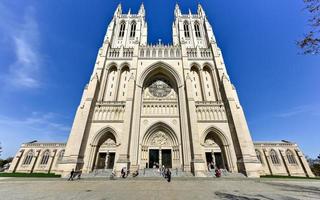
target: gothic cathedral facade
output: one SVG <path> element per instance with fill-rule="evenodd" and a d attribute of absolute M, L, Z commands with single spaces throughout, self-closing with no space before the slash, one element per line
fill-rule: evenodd
<path fill-rule="evenodd" d="M 173 168 L 179 168 L 184 171 L 191 171 L 197 176 L 203 176 L 207 170 L 207 161 L 212 161 L 231 172 L 241 172 L 250 177 L 259 177 L 258 171 L 261 166 L 257 159 L 254 147 L 242 108 L 238 99 L 237 93 L 228 76 L 221 52 L 217 45 L 212 28 L 202 7 L 199 5 L 197 14 L 182 14 L 177 4 L 174 11 L 175 19 L 172 26 L 173 36 L 173 45 L 158 44 L 154 45 L 147 45 L 147 25 L 144 6 L 140 7 L 138 14 L 123 14 L 121 5 L 119 5 L 107 30 L 102 46 L 99 51 L 93 72 L 90 81 L 84 91 L 80 105 L 77 111 L 71 133 L 67 143 L 62 166 L 68 173 L 73 168 L 81 169 L 85 174 L 97 168 L 114 168 L 119 172 L 124 166 L 133 170 L 158 165 Z"/>
<path fill-rule="evenodd" d="M 118 173 L 124 166 L 132 171 L 163 166 L 183 172 L 189 172 L 196 176 L 206 176 L 211 167 L 223 169 L 231 173 L 241 173 L 249 177 L 259 177 L 263 169 L 261 156 L 257 158 L 257 152 L 260 147 L 262 153 L 267 146 L 255 147 L 250 134 L 244 113 L 238 98 L 237 92 L 228 75 L 221 51 L 218 46 L 211 26 L 202 7 L 198 5 L 197 13 L 182 14 L 177 4 L 174 11 L 175 18 L 172 27 L 172 34 L 173 44 L 167 45 L 160 43 L 152 45 L 147 43 L 148 28 L 145 19 L 145 10 L 142 4 L 137 14 L 128 13 L 124 14 L 119 4 L 107 29 L 102 46 L 99 50 L 91 77 L 83 92 L 82 98 L 76 114 L 69 138 L 63 150 L 57 169 L 63 176 L 67 176 L 72 169 L 81 170 L 85 174 L 89 174 L 95 170 L 104 169 L 113 169 Z M 298 158 L 294 147 L 292 151 L 297 161 Z M 297 174 L 306 175 L 301 169 Z M 266 167 L 265 172 L 271 168 Z"/>

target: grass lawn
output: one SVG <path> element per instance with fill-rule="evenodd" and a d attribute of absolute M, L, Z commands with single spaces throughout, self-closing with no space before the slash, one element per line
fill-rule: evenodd
<path fill-rule="evenodd" d="M 52 173 L 47 174 L 49 173 L 0 173 L 0 177 L 44 177 L 49 178 L 47 177 L 57 178 L 61 177 L 61 175 L 57 175 Z"/>

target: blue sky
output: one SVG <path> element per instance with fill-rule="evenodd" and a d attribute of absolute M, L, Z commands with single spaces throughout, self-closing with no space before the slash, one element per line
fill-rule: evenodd
<path fill-rule="evenodd" d="M 51 1 L 20 0 L 18 1 L 2 0 L 0 4 L 0 141 L 3 147 L 2 157 L 14 155 L 21 143 L 33 140 L 66 142 L 75 112 L 80 100 L 83 88 L 88 81 L 92 71 L 98 49 L 102 43 L 106 28 L 119 1 L 105 0 Z M 307 13 L 303 11 L 303 0 L 273 0 L 265 1 L 245 0 L 241 1 L 227 0 L 200 0 L 213 27 L 218 43 L 222 50 L 229 74 L 238 92 L 254 140 L 279 140 L 284 139 L 297 142 L 306 155 L 314 157 L 320 153 L 319 143 L 320 139 L 320 56 L 310 56 L 300 55 L 295 43 L 307 29 Z M 148 43 L 156 43 L 160 37 L 165 43 L 171 43 L 174 5 L 176 1 L 168 0 L 157 1 L 144 0 L 147 15 L 148 27 Z M 142 1 L 121 0 L 123 9 L 127 12 L 130 7 L 136 13 Z M 188 12 L 188 7 L 195 13 L 198 1 L 178 1 L 183 12 Z"/>

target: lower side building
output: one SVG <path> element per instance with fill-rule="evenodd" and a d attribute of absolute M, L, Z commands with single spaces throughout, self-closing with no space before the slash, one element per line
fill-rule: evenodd
<path fill-rule="evenodd" d="M 304 155 L 296 143 L 285 141 L 280 141 L 276 142 L 254 142 L 254 145 L 257 157 L 262 166 L 258 173 L 262 176 L 266 175 L 287 176 L 315 177 L 312 172 Z M 13 160 L 8 171 L 9 172 L 38 173 L 49 173 L 62 174 L 62 170 L 59 169 L 59 165 L 62 161 L 66 145 L 65 143 L 39 143 L 28 143 L 22 144 L 19 150 Z M 97 158 L 94 163 L 94 169 L 98 170 L 101 169 L 112 170 L 115 164 L 116 150 L 110 150 L 109 147 L 114 145 L 112 140 L 107 140 L 99 149 L 97 153 Z M 174 165 L 174 159 L 175 155 L 169 157 L 171 150 L 165 149 L 153 149 L 146 157 L 146 165 L 140 168 L 153 168 L 154 161 L 173 168 L 178 167 Z M 216 168 L 229 170 L 228 167 L 226 158 L 218 145 L 214 145 L 214 147 L 205 150 L 205 156 L 209 172 L 211 168 Z M 210 146 L 210 141 L 207 141 L 207 147 Z"/>

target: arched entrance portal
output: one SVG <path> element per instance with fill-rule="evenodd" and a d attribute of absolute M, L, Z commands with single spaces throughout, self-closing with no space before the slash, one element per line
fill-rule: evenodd
<path fill-rule="evenodd" d="M 229 166 L 232 165 L 230 151 L 228 141 L 225 137 L 224 135 L 214 128 L 211 128 L 207 130 L 202 139 L 203 142 L 202 145 L 204 149 L 205 155 L 205 159 L 207 163 L 208 169 L 209 171 L 215 168 L 224 169 L 233 171 L 233 166 Z"/>
<path fill-rule="evenodd" d="M 177 137 L 173 131 L 170 127 L 163 123 L 157 123 L 150 128 L 146 133 L 143 138 L 141 146 L 141 164 L 147 168 L 152 168 L 162 166 L 169 168 L 176 168 L 180 166 L 179 157 L 179 145 Z"/>
<path fill-rule="evenodd" d="M 110 131 L 106 131 L 98 135 L 98 138 L 94 141 L 95 145 L 94 144 L 95 152 L 95 158 L 93 164 L 93 169 L 113 169 L 114 167 L 115 160 L 116 154 L 117 143 L 115 135 Z"/>

